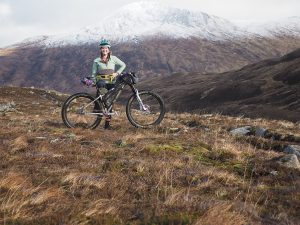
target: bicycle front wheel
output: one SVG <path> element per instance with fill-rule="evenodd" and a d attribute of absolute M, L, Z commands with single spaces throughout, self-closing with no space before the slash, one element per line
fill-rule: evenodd
<path fill-rule="evenodd" d="M 62 111 L 61 113 L 63 122 L 67 127 L 74 128 L 76 127 L 89 129 L 93 129 L 97 127 L 101 121 L 102 117 L 100 114 L 102 111 L 99 102 L 95 101 L 94 97 L 86 93 L 78 93 L 69 97 L 64 103 L 62 107 Z"/>
<path fill-rule="evenodd" d="M 131 96 L 127 103 L 126 110 L 127 117 L 130 122 L 133 126 L 142 128 L 146 128 L 150 126 L 157 125 L 161 122 L 164 116 L 165 112 L 165 106 L 163 101 L 161 97 L 157 94 L 150 91 L 143 91 L 139 92 L 139 97 L 135 94 Z"/>

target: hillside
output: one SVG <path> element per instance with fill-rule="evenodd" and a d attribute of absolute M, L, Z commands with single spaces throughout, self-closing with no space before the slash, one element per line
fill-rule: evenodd
<path fill-rule="evenodd" d="M 30 88 L 8 87 L 0 87 L 0 166 L 0 223 L 5 224 L 193 224 L 296 224 L 300 219 L 299 214 L 300 168 L 296 153 L 291 155 L 284 153 L 289 145 L 300 146 L 299 124 L 281 120 L 252 119 L 240 117 L 228 117 L 220 115 L 173 114 L 169 113 L 159 127 L 145 130 L 133 128 L 126 119 L 123 106 L 117 106 L 121 116 L 113 119 L 112 130 L 107 131 L 102 128 L 94 130 L 68 129 L 63 125 L 60 116 L 60 105 L 67 96 L 54 91 Z M 249 136 L 236 136 L 230 133 L 231 129 L 246 126 L 252 126 Z M 294 164 L 285 162 L 286 156 L 294 160 Z M 264 136 L 261 129 L 267 129 Z"/>
<path fill-rule="evenodd" d="M 142 88 L 153 88 L 165 98 L 170 110 L 178 111 L 199 112 L 215 112 L 230 115 L 244 115 L 248 117 L 258 117 L 289 120 L 294 122 L 299 121 L 300 109 L 300 49 L 281 57 L 270 59 L 257 63 L 246 66 L 238 70 L 219 74 L 207 74 L 205 75 L 197 73 L 177 73 L 167 77 L 151 79 L 146 82 L 141 84 Z"/>
<path fill-rule="evenodd" d="M 200 74 L 213 73 L 218 73 L 238 69 L 248 64 L 260 61 L 267 58 L 280 56 L 293 50 L 300 45 L 300 38 L 287 37 L 278 39 L 258 38 L 241 40 L 219 41 L 213 41 L 194 38 L 190 39 L 152 39 L 141 41 L 137 44 L 131 43 L 125 43 L 113 46 L 112 51 L 127 64 L 126 70 L 131 71 L 135 71 L 144 79 L 155 77 L 171 75 L 175 72 L 187 73 L 196 71 Z M 75 92 L 79 86 L 79 78 L 91 74 L 91 70 L 93 59 L 99 55 L 97 44 L 90 44 L 81 46 L 69 46 L 49 48 L 45 48 L 36 46 L 32 47 L 28 47 L 24 46 L 13 49 L 4 49 L 0 50 L 0 77 L 1 85 L 28 86 L 53 89 L 65 92 Z"/>

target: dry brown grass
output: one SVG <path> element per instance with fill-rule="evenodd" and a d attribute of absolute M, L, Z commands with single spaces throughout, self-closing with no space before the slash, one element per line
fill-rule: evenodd
<path fill-rule="evenodd" d="M 12 152 L 21 151 L 25 149 L 27 146 L 28 148 L 29 143 L 28 145 L 28 140 L 26 136 L 20 136 L 16 138 L 11 145 L 12 148 L 11 149 Z"/>
<path fill-rule="evenodd" d="M 249 219 L 239 211 L 233 209 L 233 204 L 231 203 L 219 203 L 209 209 L 195 224 L 196 225 L 208 225 L 212 224 L 217 225 L 232 225 L 230 224 L 238 225 L 242 225 L 249 224 Z"/>
<path fill-rule="evenodd" d="M 254 120 L 216 115 L 176 114 L 167 114 L 162 124 L 158 127 L 144 130 L 133 128 L 126 119 L 124 111 L 120 105 L 121 116 L 113 119 L 113 130 L 107 131 L 100 127 L 94 130 L 66 129 L 60 118 L 60 108 L 55 101 L 40 97 L 40 91 L 33 89 L 11 89 L 0 96 L 0 100 L 14 100 L 18 110 L 1 116 L 0 133 L 0 223 L 11 224 L 187 224 L 296 224 L 299 219 L 299 170 L 282 167 L 273 159 L 284 154 L 273 149 L 264 150 L 254 146 L 247 139 L 237 138 L 229 134 L 228 129 L 245 125 L 262 126 L 280 134 L 300 136 L 299 125 L 285 121 L 273 121 L 261 119 Z M 31 103 L 40 101 L 38 105 Z"/>

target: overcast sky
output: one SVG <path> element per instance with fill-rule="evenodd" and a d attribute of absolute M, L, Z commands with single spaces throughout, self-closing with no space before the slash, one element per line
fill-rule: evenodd
<path fill-rule="evenodd" d="M 136 0 L 110 0 L 106 1 L 98 0 L 0 0 L 0 47 L 6 46 L 29 37 L 40 35 L 46 35 L 72 31 L 82 27 L 95 25 L 103 17 L 108 15 L 117 8 L 130 3 L 138 1 Z M 159 1 L 177 7 L 200 11 L 228 19 L 234 22 L 255 21 L 265 21 L 294 16 L 300 16 L 300 0 L 161 0 Z"/>

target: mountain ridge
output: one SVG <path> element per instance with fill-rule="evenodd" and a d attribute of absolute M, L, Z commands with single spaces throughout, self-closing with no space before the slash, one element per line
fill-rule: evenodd
<path fill-rule="evenodd" d="M 178 72 L 183 73 L 187 73 L 195 71 L 199 74 L 214 73 L 219 73 L 241 68 L 242 66 L 275 56 L 279 56 L 290 51 L 300 44 L 300 39 L 294 38 L 289 38 L 274 40 L 262 38 L 239 41 L 215 42 L 193 38 L 191 39 L 180 39 L 174 40 L 166 39 L 146 40 L 140 41 L 138 45 L 134 43 L 128 43 L 116 44 L 112 49 L 114 53 L 127 64 L 126 70 L 137 72 L 142 79 L 148 79 L 152 77 L 167 76 Z M 78 80 L 84 76 L 89 76 L 91 72 L 92 60 L 99 56 L 98 47 L 93 45 L 85 45 L 83 46 L 70 46 L 50 48 L 30 47 L 26 47 L 14 49 L 10 49 L 0 52 L 0 79 L 2 85 L 10 84 L 24 86 L 31 86 L 55 89 L 59 91 L 72 92 L 80 88 Z"/>

